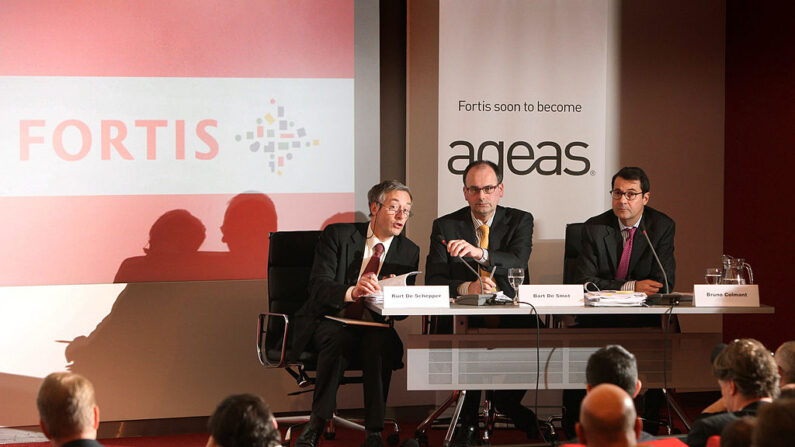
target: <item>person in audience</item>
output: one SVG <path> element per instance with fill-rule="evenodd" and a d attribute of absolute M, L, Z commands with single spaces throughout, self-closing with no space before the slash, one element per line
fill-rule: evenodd
<path fill-rule="evenodd" d="M 217 407 L 209 419 L 208 426 L 210 434 L 206 447 L 281 447 L 281 439 L 276 422 L 267 404 L 258 396 L 250 394 L 231 395 L 223 400 Z"/>
<path fill-rule="evenodd" d="M 788 447 L 795 444 L 795 399 L 786 398 L 788 399 L 777 399 L 772 403 L 761 408 L 757 414 L 757 421 L 753 436 L 753 447 Z"/>
<path fill-rule="evenodd" d="M 756 418 L 751 416 L 745 416 L 734 420 L 728 424 L 726 426 L 720 434 L 720 447 L 750 447 L 752 442 L 752 437 L 754 429 L 756 425 Z"/>
<path fill-rule="evenodd" d="M 392 371 L 402 366 L 403 345 L 395 330 L 385 324 L 384 318 L 364 306 L 365 297 L 374 295 L 380 290 L 379 279 L 391 275 L 401 275 L 417 270 L 419 262 L 419 247 L 402 234 L 411 213 L 412 198 L 409 188 L 395 179 L 374 185 L 367 194 L 371 218 L 369 223 L 340 223 L 326 226 L 317 244 L 308 286 L 308 299 L 295 314 L 295 325 L 291 360 L 295 360 L 306 349 L 317 351 L 317 368 L 310 420 L 295 443 L 295 447 L 315 447 L 327 421 L 333 416 L 338 388 L 347 366 L 357 360 L 361 362 L 363 381 L 365 420 L 365 447 L 383 446 L 382 434 L 387 397 Z M 339 318 L 347 319 L 349 323 L 339 322 Z M 407 282 L 414 284 L 413 275 Z M 381 327 L 372 324 L 381 323 Z"/>
<path fill-rule="evenodd" d="M 527 279 L 527 267 L 532 249 L 533 217 L 531 213 L 513 208 L 501 207 L 499 203 L 504 191 L 503 176 L 499 166 L 487 160 L 477 160 L 470 163 L 463 172 L 463 196 L 469 205 L 435 220 L 432 225 L 431 239 L 426 264 L 426 285 L 447 285 L 451 297 L 469 294 L 480 294 L 482 285 L 485 293 L 500 290 L 510 297 L 514 297 L 514 290 L 508 281 L 508 268 L 522 268 Z M 535 438 L 538 434 L 537 420 L 533 411 L 521 404 L 525 390 L 498 390 L 493 392 L 493 402 L 497 411 L 510 417 L 516 428 L 525 432 L 528 438 Z M 461 425 L 456 434 L 454 445 L 459 446 L 475 445 L 478 441 L 478 413 L 481 395 L 480 390 L 467 390 L 461 413 Z M 536 319 L 524 318 L 497 317 L 493 320 L 469 317 L 469 326 L 510 327 L 535 327 Z M 449 332 L 452 328 L 449 318 L 435 320 L 445 322 L 434 328 L 435 332 Z M 480 274 L 480 278 L 469 269 L 465 263 Z"/>
<path fill-rule="evenodd" d="M 702 413 L 694 423 L 687 437 L 687 444 L 692 447 L 703 447 L 710 436 L 719 435 L 728 423 L 738 418 L 748 415 L 755 415 L 760 406 L 770 402 L 778 393 L 779 376 L 772 354 L 759 341 L 752 339 L 740 339 L 732 342 L 718 354 L 713 363 L 713 373 L 718 382 L 726 412 L 711 414 Z"/>
<path fill-rule="evenodd" d="M 99 423 L 99 408 L 96 402 L 94 388 L 90 381 L 81 375 L 69 372 L 56 372 L 46 376 L 40 387 L 36 400 L 42 431 L 53 447 L 91 447 L 102 446 L 96 440 Z"/>
<path fill-rule="evenodd" d="M 637 397 L 642 387 L 642 381 L 638 378 L 637 363 L 635 356 L 623 347 L 619 345 L 608 345 L 596 351 L 589 357 L 586 367 L 586 393 L 591 391 L 594 387 L 604 383 L 608 383 L 619 386 L 630 395 L 633 399 Z M 580 412 L 580 400 L 564 402 L 567 412 Z M 646 432 L 642 432 L 638 441 L 643 442 L 653 440 L 654 436 Z M 571 418 L 573 424 L 577 423 L 577 418 Z"/>
<path fill-rule="evenodd" d="M 604 446 L 619 447 L 633 447 L 637 445 L 637 440 L 642 430 L 641 420 L 637 417 L 633 400 L 625 390 L 613 384 L 605 383 L 592 388 L 582 403 L 580 414 L 580 420 L 576 425 L 576 431 L 580 443 L 590 447 L 600 447 Z"/>
<path fill-rule="evenodd" d="M 786 389 L 791 389 L 795 390 L 795 341 L 788 341 L 779 346 L 775 353 L 775 359 L 780 377 L 780 388 L 783 392 Z"/>

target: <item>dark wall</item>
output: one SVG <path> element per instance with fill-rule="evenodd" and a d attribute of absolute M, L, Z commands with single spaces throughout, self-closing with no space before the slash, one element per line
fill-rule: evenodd
<path fill-rule="evenodd" d="M 406 182 L 406 7 L 406 0 L 380 1 L 380 117 L 381 127 L 380 170 L 382 179 L 397 179 Z"/>
<path fill-rule="evenodd" d="M 742 337 L 756 337 L 772 350 L 782 342 L 795 339 L 793 320 L 795 300 L 791 285 L 795 270 L 795 233 L 791 225 L 795 212 L 795 192 L 791 170 L 795 165 L 795 36 L 795 3 L 786 1 L 760 2 L 749 0 L 728 0 L 727 6 L 725 161 L 724 214 L 724 252 L 737 257 L 744 257 L 753 267 L 756 282 L 760 285 L 761 302 L 776 307 L 775 316 L 724 316 L 724 339 L 729 340 Z M 709 199 L 693 197 L 693 201 Z"/>

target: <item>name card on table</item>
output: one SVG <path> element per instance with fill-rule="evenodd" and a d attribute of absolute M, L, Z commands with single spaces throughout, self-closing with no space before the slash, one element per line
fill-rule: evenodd
<path fill-rule="evenodd" d="M 550 306 L 563 306 L 584 307 L 584 291 L 582 285 L 520 285 L 519 290 L 519 300 L 530 303 L 537 307 Z"/>
<path fill-rule="evenodd" d="M 420 308 L 449 307 L 450 302 L 449 297 L 449 286 L 388 286 L 383 288 L 384 298 L 384 309 L 409 308 Z"/>
<path fill-rule="evenodd" d="M 718 285 L 696 284 L 694 287 L 694 307 L 760 307 L 758 284 L 747 285 Z"/>

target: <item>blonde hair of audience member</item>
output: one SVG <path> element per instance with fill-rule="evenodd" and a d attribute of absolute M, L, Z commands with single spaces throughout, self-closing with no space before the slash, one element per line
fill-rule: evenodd
<path fill-rule="evenodd" d="M 78 439 L 95 439 L 99 423 L 99 408 L 96 403 L 95 395 L 93 386 L 89 380 L 78 374 L 67 372 L 57 372 L 49 375 L 45 378 L 40 387 L 37 398 L 37 404 L 40 420 L 40 425 L 44 433 L 50 440 L 52 445 L 57 447 L 67 442 Z"/>
<path fill-rule="evenodd" d="M 784 343 L 776 350 L 774 358 L 777 365 L 780 376 L 780 387 L 795 388 L 795 341 L 789 341 Z"/>
<path fill-rule="evenodd" d="M 635 447 L 642 430 L 642 421 L 637 417 L 633 400 L 626 391 L 616 385 L 604 383 L 592 388 L 582 402 L 580 413 L 580 420 L 575 427 L 579 442 L 590 447 Z"/>

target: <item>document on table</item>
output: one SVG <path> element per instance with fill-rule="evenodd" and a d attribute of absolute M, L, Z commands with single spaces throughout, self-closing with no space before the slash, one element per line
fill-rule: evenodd
<path fill-rule="evenodd" d="M 380 289 L 373 295 L 363 296 L 369 303 L 383 304 L 383 288 L 389 286 L 395 286 L 399 287 L 403 286 L 407 286 L 407 279 L 422 272 L 418 271 L 413 271 L 408 273 L 392 277 L 379 280 Z"/>
<path fill-rule="evenodd" d="M 629 291 L 604 290 L 597 292 L 587 292 L 585 295 L 585 305 L 595 307 L 638 307 L 644 305 L 647 297 L 646 293 Z"/>

